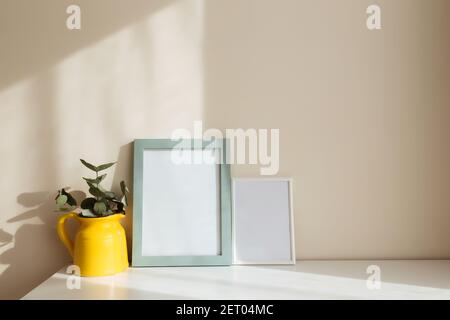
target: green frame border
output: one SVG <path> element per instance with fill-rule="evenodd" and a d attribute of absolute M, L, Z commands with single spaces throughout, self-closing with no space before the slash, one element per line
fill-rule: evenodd
<path fill-rule="evenodd" d="M 134 142 L 134 174 L 133 201 L 133 230 L 132 253 L 132 266 L 136 267 L 153 266 L 196 266 L 231 265 L 232 259 L 232 238 L 231 221 L 232 217 L 231 212 L 232 208 L 231 201 L 231 187 L 230 166 L 226 163 L 228 147 L 227 140 L 223 139 L 204 140 L 188 139 L 175 140 L 167 139 L 136 139 Z M 221 254 L 216 256 L 142 256 L 142 211 L 143 189 L 143 156 L 144 150 L 153 149 L 158 149 L 162 150 L 174 148 L 179 142 L 190 143 L 193 149 L 208 148 L 222 148 L 222 162 L 220 165 L 220 195 L 221 217 Z"/>

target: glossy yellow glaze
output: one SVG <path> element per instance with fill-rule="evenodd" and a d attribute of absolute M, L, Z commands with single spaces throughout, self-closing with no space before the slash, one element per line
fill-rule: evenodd
<path fill-rule="evenodd" d="M 59 218 L 57 226 L 57 233 L 73 258 L 74 264 L 79 267 L 82 276 L 102 276 L 111 275 L 123 271 L 128 268 L 128 258 L 125 231 L 119 221 L 126 216 L 122 214 L 117 214 L 105 217 L 95 218 L 85 218 L 78 216 L 76 213 L 72 212 L 63 215 Z M 75 241 L 72 241 L 67 234 L 64 226 L 65 222 L 68 218 L 74 218 L 80 223 L 80 227 L 75 236 Z"/>

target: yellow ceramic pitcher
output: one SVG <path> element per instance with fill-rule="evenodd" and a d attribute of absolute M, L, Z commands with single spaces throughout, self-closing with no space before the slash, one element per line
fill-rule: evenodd
<path fill-rule="evenodd" d="M 125 270 L 128 266 L 128 260 L 125 230 L 118 221 L 126 216 L 123 214 L 116 214 L 104 217 L 94 218 L 89 218 L 81 217 L 77 214 L 72 212 L 64 215 L 59 218 L 57 226 L 57 233 L 73 258 L 74 264 L 79 267 L 82 276 L 102 276 L 111 275 Z M 72 241 L 68 236 L 64 226 L 65 221 L 69 218 L 74 218 L 80 223 L 80 227 L 75 236 L 75 241 Z"/>

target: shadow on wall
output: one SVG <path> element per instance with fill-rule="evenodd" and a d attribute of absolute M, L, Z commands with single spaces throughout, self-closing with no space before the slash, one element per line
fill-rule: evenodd
<path fill-rule="evenodd" d="M 3 230 L 0 229 L 0 248 L 8 244 L 12 241 L 13 237 L 12 235 L 8 233 Z"/>
<path fill-rule="evenodd" d="M 172 0 L 133 0 L 133 6 L 128 1 L 118 0 L 79 0 L 75 3 L 81 7 L 81 30 L 73 31 L 68 30 L 65 25 L 68 15 L 65 10 L 75 2 L 71 0 L 42 0 L 38 1 L 20 0 L 3 0 L 0 15 L 0 40 L 2 38 L 0 67 L 2 74 L 0 78 L 0 88 L 5 87 L 23 78 L 51 67 L 68 55 L 92 44 L 130 24 L 137 22 L 153 12 L 174 1 Z"/>
<path fill-rule="evenodd" d="M 44 192 L 22 193 L 17 198 L 17 202 L 23 206 L 31 209 L 7 221 L 8 223 L 25 222 L 16 232 L 14 236 L 0 229 L 0 248 L 13 242 L 14 246 L 0 255 L 0 263 L 8 266 L 0 276 L 0 299 L 18 299 L 71 261 L 70 257 L 66 249 L 58 239 L 55 226 L 58 218 L 61 214 L 55 211 L 55 193 Z M 131 194 L 132 181 L 133 143 L 129 142 L 120 148 L 113 179 L 113 192 L 120 193 L 119 187 L 120 181 L 125 180 L 130 187 Z M 129 258 L 131 257 L 132 219 L 132 193 L 129 206 L 126 210 L 126 218 L 123 223 L 126 230 Z M 70 191 L 79 204 L 87 196 L 83 191 Z M 76 228 L 76 222 L 68 219 L 67 227 L 72 237 Z M 10 284 L 13 278 L 13 285 Z"/>
<path fill-rule="evenodd" d="M 4 289 L 0 293 L 0 299 L 16 299 L 20 298 L 32 288 L 36 286 L 62 267 L 70 261 L 70 257 L 62 244 L 58 245 L 58 240 L 55 228 L 57 219 L 59 215 L 55 210 L 54 194 L 49 192 L 37 192 L 33 193 L 22 193 L 17 198 L 17 202 L 23 206 L 31 209 L 7 221 L 9 223 L 21 222 L 23 221 L 27 222 L 20 226 L 13 237 L 0 233 L 1 241 L 4 239 L 9 242 L 14 241 L 13 247 L 3 253 L 0 257 L 0 263 L 7 265 L 6 269 L 0 276 L 0 288 Z M 72 193 L 78 202 L 85 197 L 84 192 L 78 191 L 73 191 Z M 14 279 L 14 286 L 8 285 L 12 279 Z"/>
<path fill-rule="evenodd" d="M 133 201 L 133 188 L 132 190 L 133 182 L 133 142 L 130 142 L 120 147 L 118 156 L 116 164 L 112 184 L 112 191 L 117 194 L 121 194 L 120 187 L 120 181 L 124 180 L 126 183 L 130 191 L 130 194 L 128 198 L 128 206 L 125 211 L 126 212 L 126 216 L 122 223 L 126 231 L 126 234 L 129 260 L 131 261 L 132 237 L 132 223 Z"/>
<path fill-rule="evenodd" d="M 65 183 L 61 172 L 70 169 L 61 164 L 61 149 L 57 138 L 62 127 L 58 122 L 58 113 L 62 110 L 57 93 L 58 76 L 52 71 L 53 67 L 71 55 L 101 41 L 111 35 L 150 16 L 174 1 L 170 0 L 134 0 L 132 7 L 128 2 L 120 0 L 77 0 L 82 12 L 82 31 L 68 31 L 65 26 L 65 21 L 68 16 L 65 9 L 74 2 L 67 0 L 43 0 L 39 1 L 17 0 L 4 0 L 0 13 L 0 49 L 1 53 L 0 66 L 0 92 L 22 80 L 31 78 L 29 100 L 20 97 L 13 100 L 7 97 L 0 111 L 5 111 L 2 124 L 3 130 L 11 130 L 18 133 L 15 140 L 11 141 L 4 137 L 0 141 L 0 152 L 11 155 L 0 168 L 0 175 L 5 177 L 0 183 L 0 192 L 9 192 L 11 201 L 17 195 L 17 202 L 25 208 L 26 212 L 17 212 L 7 207 L 3 210 L 0 228 L 0 265 L 5 268 L 0 274 L 0 299 L 14 299 L 19 298 L 70 261 L 70 257 L 57 237 L 55 226 L 58 215 L 54 213 L 54 191 Z M 132 186 L 132 144 L 121 146 L 115 171 L 113 184 L 116 188 L 122 179 Z M 28 175 L 21 175 L 16 190 L 11 190 L 7 183 L 10 175 L 6 172 L 27 166 Z M 127 210 L 128 216 L 124 223 L 127 230 L 128 240 L 131 236 L 131 206 Z M 21 146 L 34 146 L 26 158 L 17 151 Z M 47 191 L 19 194 L 23 185 L 32 190 L 52 190 Z M 8 110 L 16 109 L 18 104 L 26 113 L 14 114 Z M 117 132 L 119 125 L 107 128 L 113 133 Z M 79 139 L 79 134 L 70 138 Z M 69 228 L 76 226 L 69 223 Z M 83 198 L 80 192 L 77 197 Z"/>

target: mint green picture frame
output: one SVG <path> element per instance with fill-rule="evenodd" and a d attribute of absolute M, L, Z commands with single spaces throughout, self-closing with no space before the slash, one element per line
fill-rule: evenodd
<path fill-rule="evenodd" d="M 193 149 L 216 148 L 220 148 L 222 160 L 219 165 L 220 173 L 220 254 L 212 256 L 142 256 L 142 245 L 143 189 L 143 159 L 145 150 L 170 150 L 180 143 L 181 140 L 162 139 L 138 139 L 134 141 L 134 171 L 133 200 L 133 226 L 132 249 L 132 267 L 167 266 L 226 266 L 231 265 L 232 259 L 232 215 L 230 166 L 226 163 L 228 148 L 227 140 L 223 139 L 202 140 L 186 139 L 181 141 L 185 144 L 190 143 Z"/>

